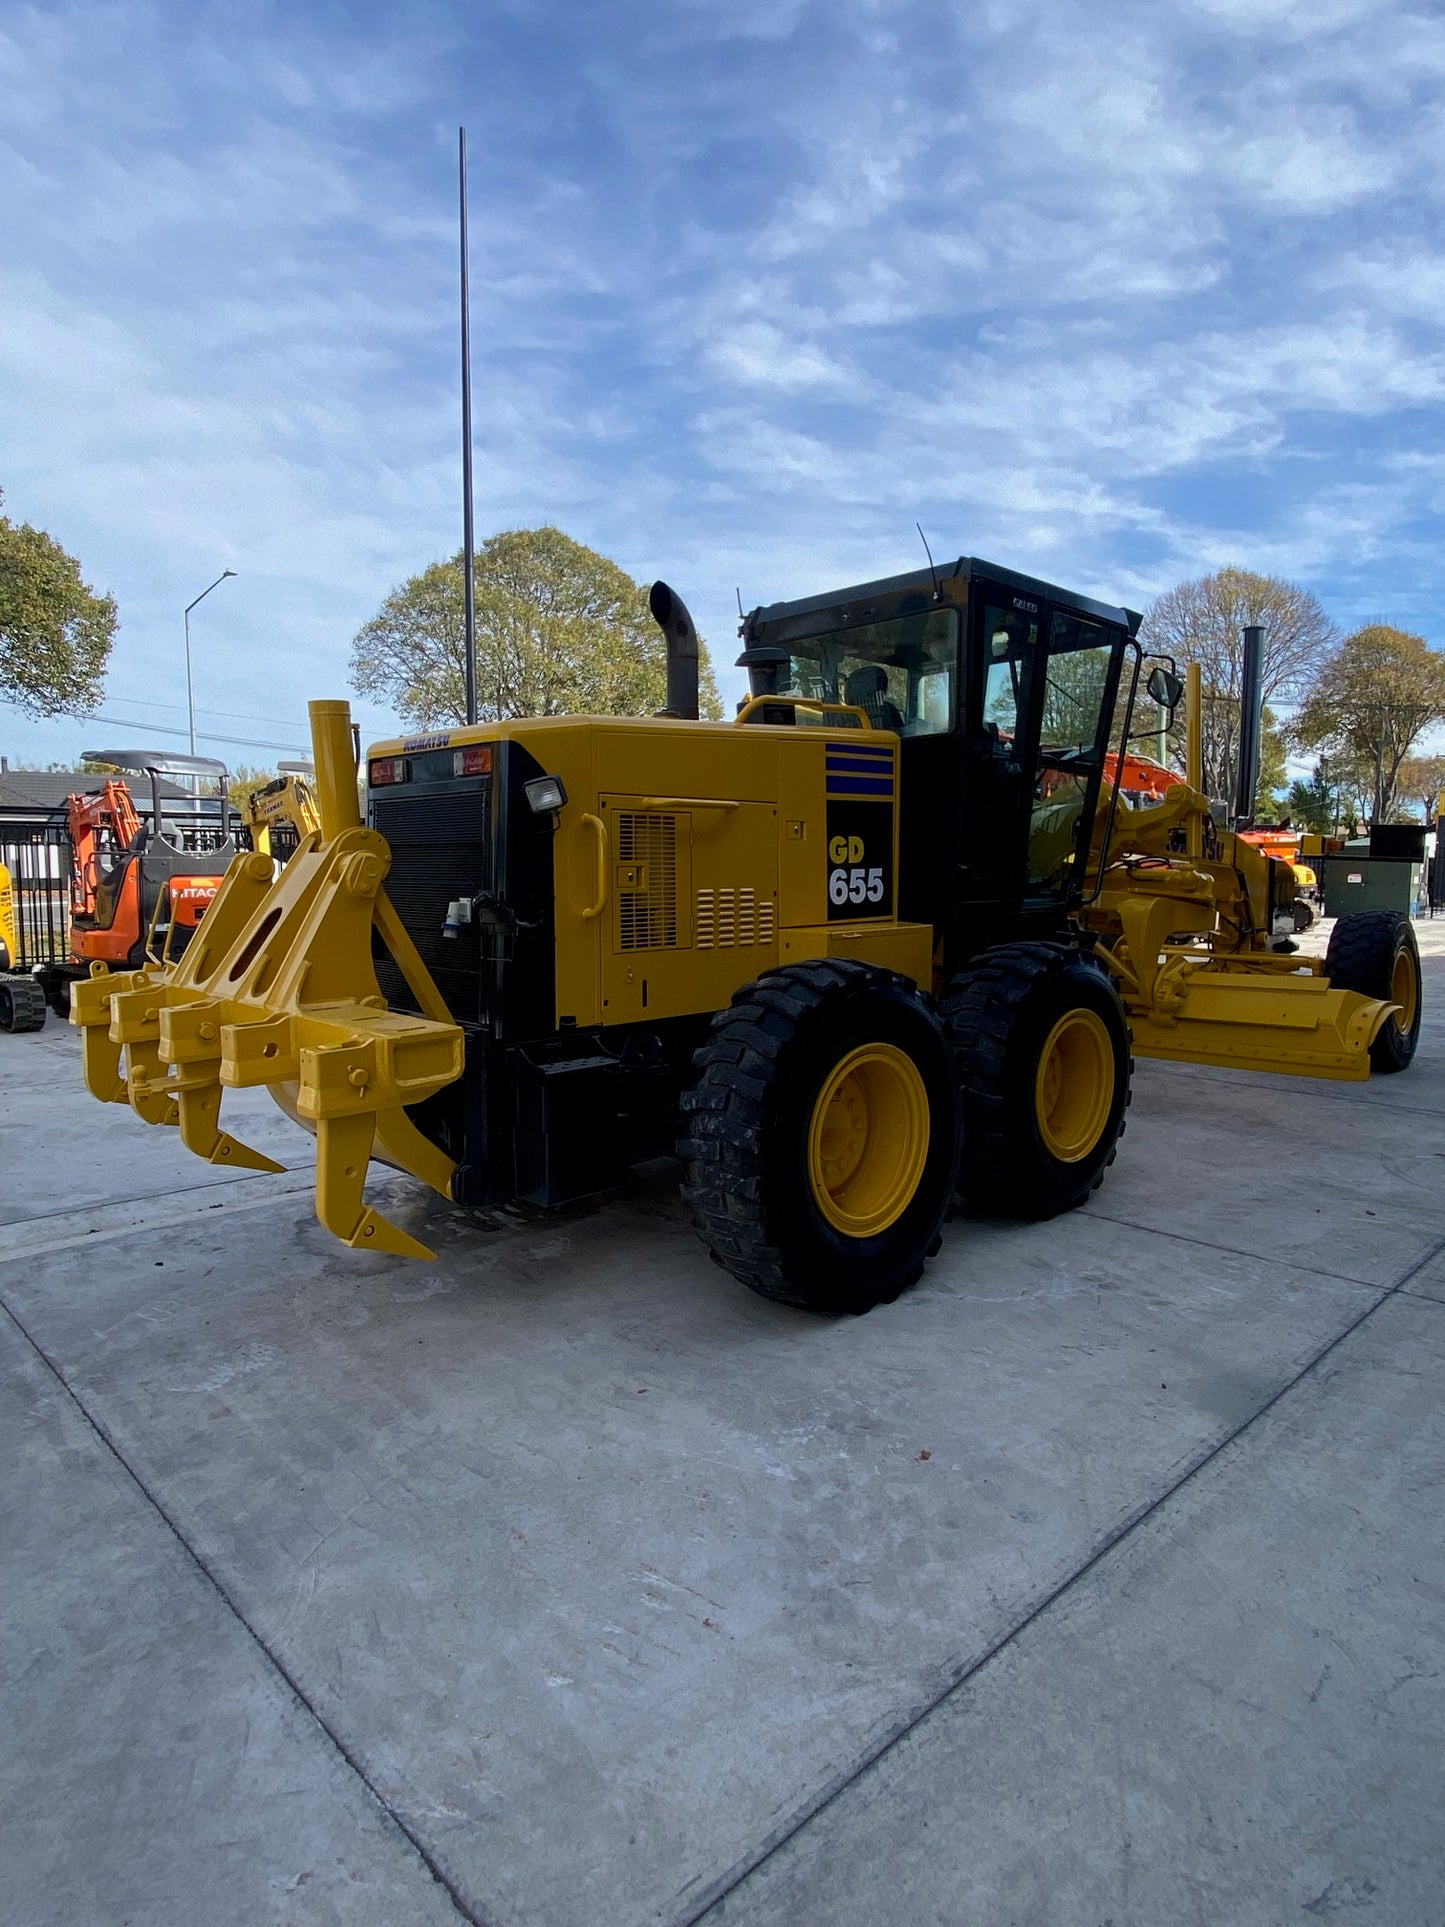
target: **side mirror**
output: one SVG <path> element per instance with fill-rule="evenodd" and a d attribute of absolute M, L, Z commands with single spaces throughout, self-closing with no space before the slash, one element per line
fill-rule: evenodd
<path fill-rule="evenodd" d="M 1183 682 L 1177 674 L 1161 665 L 1157 665 L 1151 670 L 1146 683 L 1147 693 L 1155 703 L 1172 713 L 1182 698 L 1184 691 Z"/>

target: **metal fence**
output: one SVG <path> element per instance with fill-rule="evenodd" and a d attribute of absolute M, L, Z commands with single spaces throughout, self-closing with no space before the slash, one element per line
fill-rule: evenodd
<path fill-rule="evenodd" d="M 62 826 L 22 830 L 10 825 L 0 825 L 0 862 L 11 872 L 18 952 L 14 967 L 24 970 L 61 961 L 68 955 L 68 909 L 71 845 Z"/>

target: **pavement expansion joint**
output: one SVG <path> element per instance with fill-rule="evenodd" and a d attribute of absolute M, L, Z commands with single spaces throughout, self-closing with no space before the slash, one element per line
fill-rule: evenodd
<path fill-rule="evenodd" d="M 85 1246 L 97 1246 L 115 1239 L 198 1223 L 216 1213 L 231 1215 L 278 1206 L 291 1199 L 311 1199 L 315 1184 L 309 1179 L 281 1187 L 266 1186 L 258 1193 L 220 1199 L 207 1205 L 199 1200 L 189 1209 L 138 1214 L 113 1225 L 102 1224 L 69 1234 L 38 1233 L 9 1241 L 0 1253 L 0 1263 Z M 85 1214 L 54 1213 L 6 1227 L 7 1232 L 36 1224 Z M 180 1195 L 190 1197 L 216 1187 L 202 1185 Z M 218 1181 L 228 1185 L 243 1182 L 239 1178 Z M 142 1206 L 153 1199 L 130 1201 Z"/>
<path fill-rule="evenodd" d="M 1360 1084 L 1338 1083 L 1322 1078 L 1290 1077 L 1264 1071 L 1245 1075 L 1220 1071 L 1209 1080 L 1215 1087 L 1245 1090 L 1264 1090 L 1295 1098 L 1324 1098 L 1334 1103 L 1355 1104 L 1371 1112 L 1383 1111 L 1398 1115 L 1429 1118 L 1445 1116 L 1445 1109 L 1433 1106 L 1400 1103 L 1363 1094 L 1378 1087 L 1370 1080 Z M 1187 1068 L 1196 1075 L 1200 1067 L 1189 1064 Z"/>
<path fill-rule="evenodd" d="M 866 1772 L 905 1739 L 954 1694 L 985 1669 L 1198 1476 L 1282 1402 L 1386 1304 L 1403 1293 L 1410 1282 L 1445 1251 L 1445 1238 L 1441 1238 L 1390 1287 L 1373 1287 L 1374 1299 L 1346 1324 L 1261 1405 L 1220 1440 L 1205 1450 L 1163 1491 L 1125 1517 L 1076 1568 L 1032 1605 L 983 1653 L 963 1667 L 925 1703 L 907 1712 L 886 1734 L 767 1835 L 760 1845 L 706 1890 L 700 1903 L 673 1917 L 669 1927 L 698 1927 L 782 1847 L 800 1834 Z"/>
<path fill-rule="evenodd" d="M 447 1893 L 460 1918 L 474 1927 L 501 1927 L 490 1916 L 465 1899 L 449 1873 L 406 1820 L 380 1791 L 352 1749 L 321 1713 L 300 1682 L 250 1620 L 225 1585 L 162 1502 L 141 1477 L 104 1424 L 95 1415 L 1 1294 L 0 1309 L 78 1412 L 87 1427 L 133 1485 L 231 1615 L 235 1618 L 277 1675 L 364 1788 L 371 1799 L 411 1846 L 433 1879 Z"/>
<path fill-rule="evenodd" d="M 237 1171 L 188 1184 L 174 1184 L 161 1191 L 122 1194 L 92 1199 L 89 1208 L 92 1212 L 129 1206 L 142 1206 L 148 1203 L 160 1203 L 179 1194 L 189 1195 L 220 1187 L 259 1181 L 257 1173 Z M 24 1226 L 77 1215 L 74 1205 L 62 1205 L 52 1209 L 33 1212 L 11 1222 L 12 1226 Z"/>
<path fill-rule="evenodd" d="M 1132 1230 L 1238 1258 L 1251 1255 L 1247 1249 L 1201 1238 L 1196 1235 L 1146 1223 L 1101 1211 L 1090 1203 L 1080 1208 L 1080 1215 Z M 1335 1284 L 1376 1293 L 1401 1288 L 1393 1287 L 1326 1270 L 1313 1261 L 1308 1268 L 1313 1275 Z"/>

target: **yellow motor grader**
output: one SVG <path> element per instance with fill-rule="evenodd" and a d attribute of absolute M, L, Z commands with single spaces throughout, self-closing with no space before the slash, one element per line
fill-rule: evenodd
<path fill-rule="evenodd" d="M 364 822 L 346 705 L 311 705 L 318 817 L 281 873 L 259 852 L 240 854 L 183 957 L 91 977 L 72 993 L 88 1085 L 218 1164 L 277 1168 L 222 1129 L 223 1092 L 261 1084 L 316 1137 L 319 1220 L 352 1248 L 432 1255 L 362 1194 L 373 1156 L 461 1203 L 562 1204 L 606 1191 L 640 1158 L 675 1150 L 695 1223 L 717 1262 L 758 1293 L 822 1311 L 858 1311 L 898 1295 L 937 1248 L 954 1195 L 1008 1215 L 1049 1216 L 1085 1200 L 1114 1158 L 1128 1103 L 1131 1053 L 1344 1080 L 1407 1066 L 1420 1029 L 1420 965 L 1409 921 L 1383 912 L 1341 920 L 1323 964 L 1295 952 L 1293 872 L 1216 822 L 1199 780 L 1198 681 L 1191 684 L 1189 781 L 1153 807 L 1133 807 L 1106 775 L 1130 736 L 1138 691 L 1171 712 L 1184 694 L 1171 662 L 1143 657 L 1135 614 L 975 559 L 756 610 L 741 625 L 751 694 L 732 724 L 697 721 L 697 638 L 682 602 L 659 582 L 651 606 L 668 639 L 668 708 L 658 717 L 494 720 L 380 743 L 367 756 Z"/>

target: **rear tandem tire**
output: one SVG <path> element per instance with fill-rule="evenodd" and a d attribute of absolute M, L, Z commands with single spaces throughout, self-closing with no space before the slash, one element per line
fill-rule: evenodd
<path fill-rule="evenodd" d="M 68 1022 L 70 1014 L 70 989 L 73 982 L 83 980 L 84 973 L 62 965 L 51 967 L 36 979 L 42 984 L 45 997 L 51 1011 L 63 1022 Z"/>
<path fill-rule="evenodd" d="M 17 975 L 0 976 L 0 1030 L 15 1034 L 34 1032 L 43 1028 L 46 1020 L 46 1002 L 43 989 L 33 976 Z"/>
<path fill-rule="evenodd" d="M 1043 1220 L 1084 1203 L 1115 1159 L 1130 1098 L 1132 1064 L 1127 1019 L 1109 976 L 1075 949 L 1051 943 L 1029 941 L 986 952 L 955 979 L 941 1011 L 955 1053 L 964 1124 L 958 1190 L 974 1209 L 1001 1215 Z"/>
<path fill-rule="evenodd" d="M 857 1314 L 894 1299 L 918 1277 L 937 1243 L 952 1197 L 958 1142 L 958 1102 L 951 1054 L 932 1004 L 904 977 L 848 960 L 815 960 L 769 971 L 714 1018 L 708 1041 L 695 1053 L 693 1086 L 682 1095 L 684 1198 L 715 1261 L 751 1290 L 776 1301 L 825 1314 Z"/>
<path fill-rule="evenodd" d="M 1402 1006 L 1386 1021 L 1370 1048 L 1371 1069 L 1387 1074 L 1408 1068 L 1417 1049 L 1422 1013 L 1421 968 L 1416 938 L 1407 914 L 1393 910 L 1365 910 L 1340 916 L 1330 937 L 1325 962 L 1325 975 L 1336 987 Z"/>

